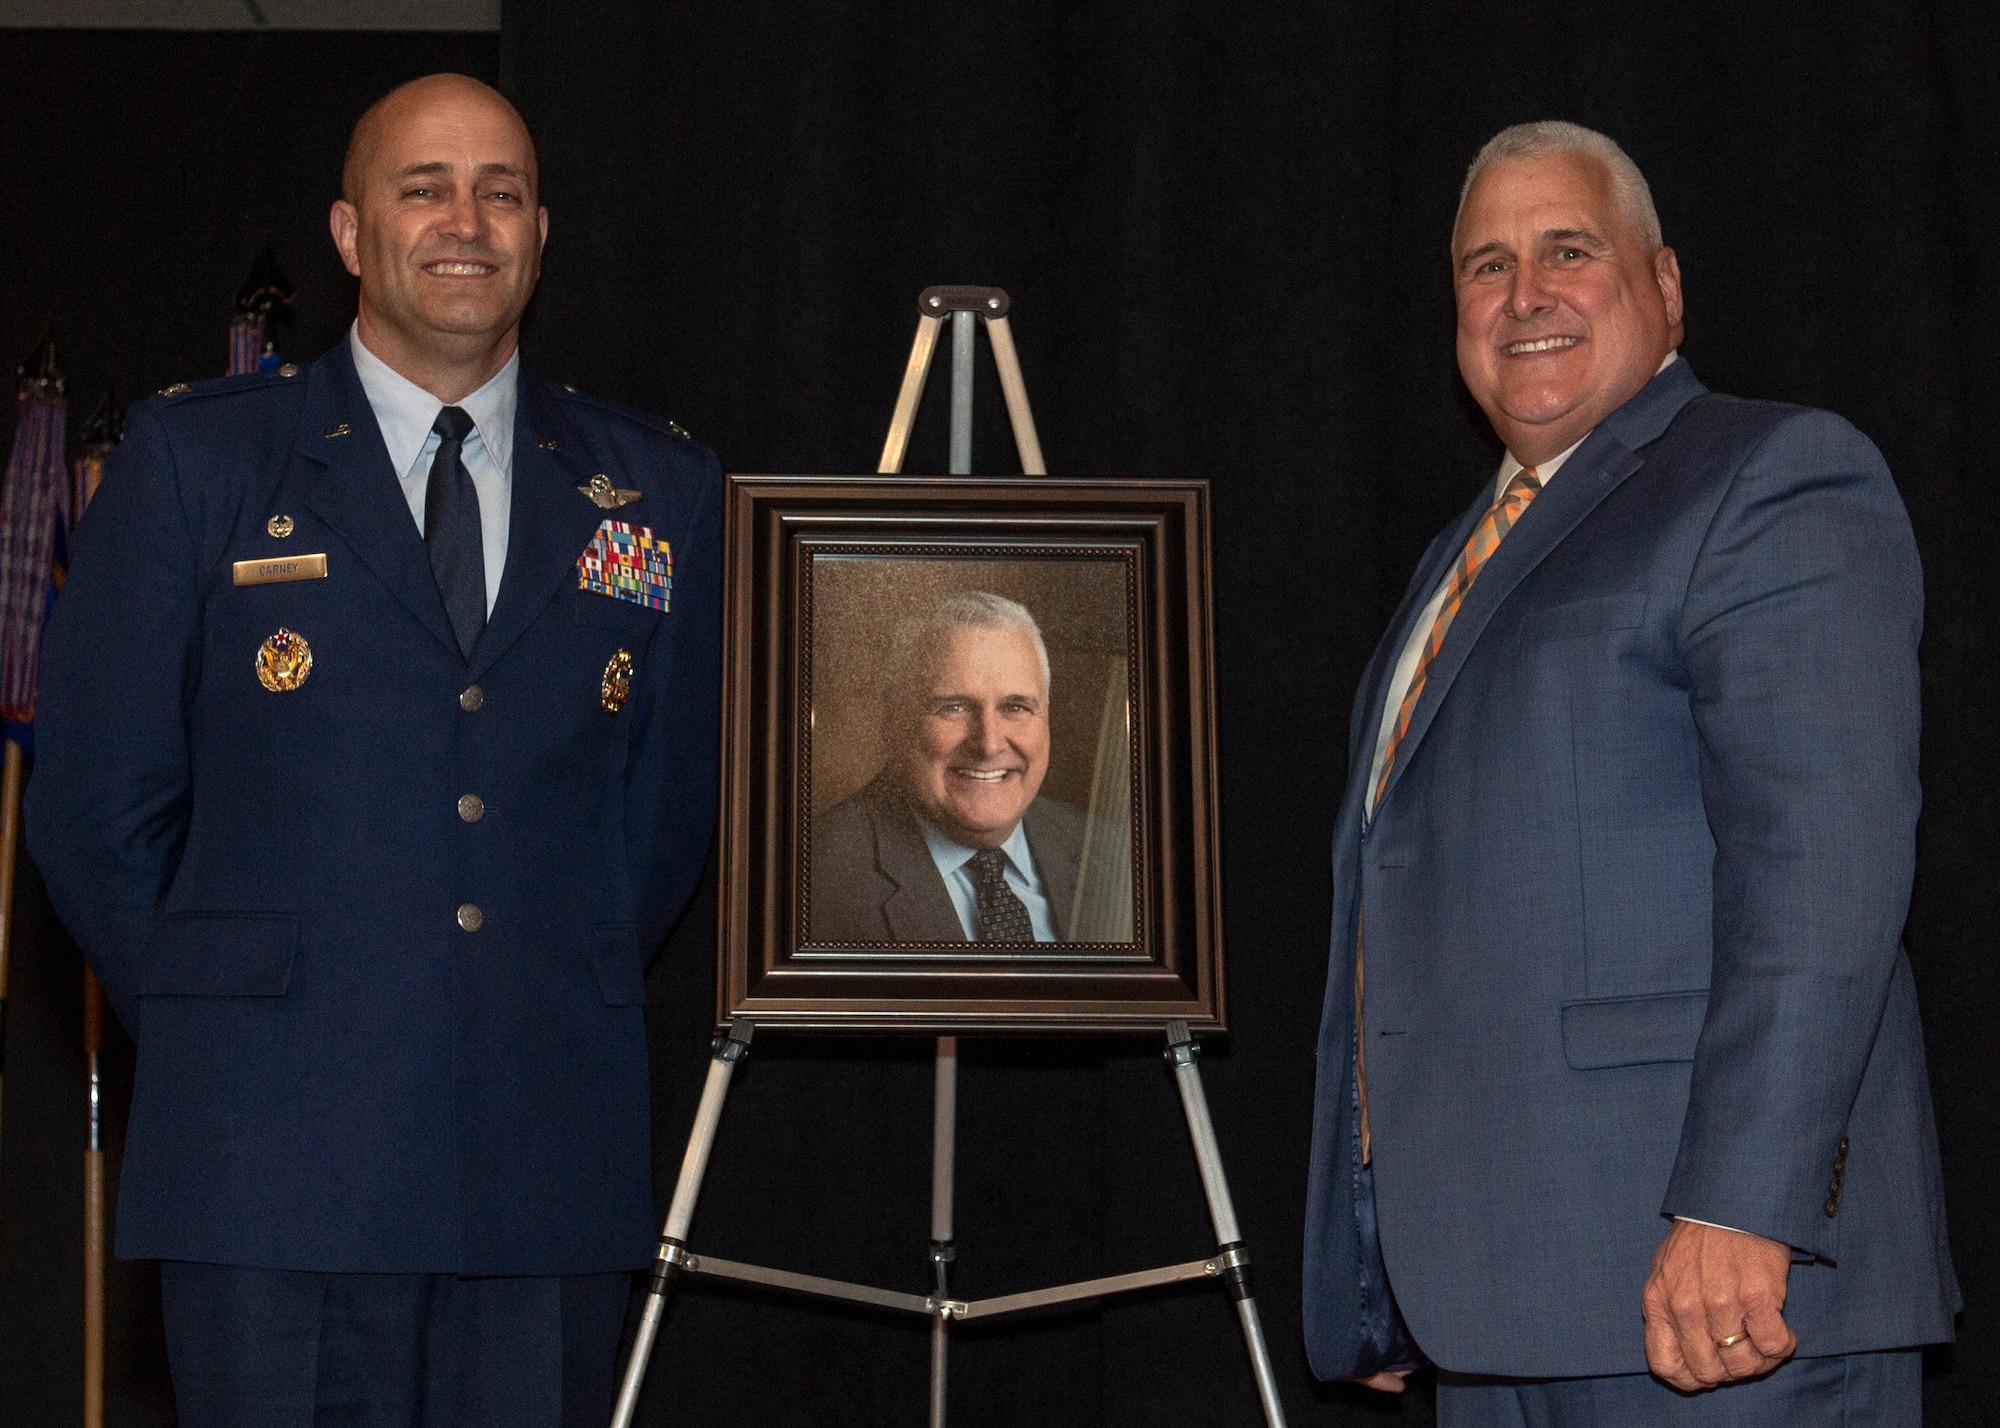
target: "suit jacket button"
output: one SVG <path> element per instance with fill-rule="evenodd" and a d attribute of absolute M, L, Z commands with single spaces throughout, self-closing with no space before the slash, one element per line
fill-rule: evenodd
<path fill-rule="evenodd" d="M 463 822 L 472 823 L 479 821 L 483 816 L 485 809 L 482 798 L 475 794 L 466 794 L 457 799 L 457 812 Z"/>
<path fill-rule="evenodd" d="M 1836 1217 L 1838 1212 L 1838 1199 L 1830 1197 L 1825 1203 L 1824 1210 L 1826 1217 L 1830 1219 Z"/>
<path fill-rule="evenodd" d="M 478 932 L 483 924 L 483 913 L 477 905 L 470 903 L 464 903 L 457 908 L 456 918 L 458 925 L 467 932 Z M 1829 1201 L 1829 1214 L 1833 1213 L 1830 1208 L 1833 1202 Z"/>
<path fill-rule="evenodd" d="M 461 694 L 458 701 L 462 709 L 469 712 L 478 710 L 482 706 L 484 698 L 483 691 L 479 685 L 475 684 L 466 688 Z"/>

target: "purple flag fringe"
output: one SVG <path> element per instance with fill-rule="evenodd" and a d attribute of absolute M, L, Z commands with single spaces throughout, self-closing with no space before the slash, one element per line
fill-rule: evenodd
<path fill-rule="evenodd" d="M 255 313 L 244 313 L 236 316 L 231 322 L 228 329 L 229 361 L 227 376 L 238 376 L 257 372 L 266 346 L 265 321 Z"/>
<path fill-rule="evenodd" d="M 34 719 L 41 634 L 48 606 L 53 548 L 67 496 L 68 474 L 65 456 L 67 402 L 62 395 L 25 384 L 20 394 L 18 428 L 0 496 L 0 719 L 24 723 Z"/>

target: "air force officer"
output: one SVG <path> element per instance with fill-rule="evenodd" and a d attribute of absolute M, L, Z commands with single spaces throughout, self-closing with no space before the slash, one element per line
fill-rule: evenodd
<path fill-rule="evenodd" d="M 509 104 L 471 79 L 438 75 L 391 92 L 357 126 L 331 229 L 361 296 L 350 337 L 310 367 L 177 388 L 139 405 L 85 521 L 47 638 L 29 848 L 139 1051 L 120 1206 L 119 1252 L 161 1261 L 170 1365 L 183 1428 L 461 1424 L 552 1428 L 605 1422 L 630 1271 L 652 1248 L 643 970 L 698 879 L 711 833 L 715 787 L 719 468 L 661 421 L 520 374 L 516 342 L 546 235 L 532 142 Z"/>

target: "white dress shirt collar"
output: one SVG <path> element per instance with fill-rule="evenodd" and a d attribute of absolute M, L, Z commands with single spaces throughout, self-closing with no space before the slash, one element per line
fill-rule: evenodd
<path fill-rule="evenodd" d="M 1542 487 L 1546 488 L 1559 469 L 1588 437 L 1590 433 L 1586 433 L 1585 437 L 1555 456 L 1539 464 L 1536 468 Z M 1494 499 L 1498 500 L 1512 480 L 1525 466 L 1510 451 L 1505 451 L 1494 488 Z M 1656 370 L 1655 377 L 1677 359 L 1677 350 L 1668 353 Z"/>
<path fill-rule="evenodd" d="M 358 335 L 358 322 L 350 331 L 350 347 L 356 370 L 377 420 L 394 469 L 400 479 L 409 475 L 433 435 L 432 428 L 444 403 L 368 350 Z M 518 346 L 501 370 L 470 395 L 456 403 L 474 421 L 475 429 L 465 445 L 480 443 L 500 472 L 511 474 L 511 448 L 518 398 L 519 354 Z"/>
<path fill-rule="evenodd" d="M 977 941 L 978 915 L 975 884 L 966 866 L 979 851 L 958 843 L 913 810 L 929 851 L 952 902 L 967 941 Z M 1023 819 L 999 848 L 1007 859 L 1003 878 L 1027 910 L 1036 941 L 1058 941 L 1048 897 L 1035 868 Z"/>

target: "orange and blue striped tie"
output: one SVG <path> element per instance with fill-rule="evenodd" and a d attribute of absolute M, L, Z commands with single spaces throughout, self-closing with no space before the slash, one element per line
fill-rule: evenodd
<path fill-rule="evenodd" d="M 1432 666 L 1450 627 L 1481 569 L 1542 487 L 1541 476 L 1529 466 L 1516 474 L 1478 523 L 1453 566 L 1444 596 L 1396 716 L 1370 803 L 1377 806 L 1393 771 L 1400 743 L 1406 735 Z M 1362 1034 L 1363 948 L 1358 934 L 1355 965 L 1356 1071 L 1362 1163 L 1370 1160 L 1370 1134 L 1365 1065 L 1365 1038 Z"/>

